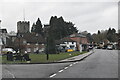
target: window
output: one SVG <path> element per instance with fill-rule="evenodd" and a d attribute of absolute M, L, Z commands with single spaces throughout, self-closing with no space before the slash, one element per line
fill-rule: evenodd
<path fill-rule="evenodd" d="M 27 52 L 31 52 L 31 48 L 27 48 Z"/>
<path fill-rule="evenodd" d="M 45 44 L 40 44 L 43 45 Z"/>
<path fill-rule="evenodd" d="M 37 45 L 38 45 L 38 43 L 34 44 Z"/>
<path fill-rule="evenodd" d="M 24 39 L 23 44 L 26 44 L 26 41 Z"/>

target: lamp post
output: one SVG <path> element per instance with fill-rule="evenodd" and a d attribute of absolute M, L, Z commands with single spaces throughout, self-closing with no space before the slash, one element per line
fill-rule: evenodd
<path fill-rule="evenodd" d="M 18 47 L 19 51 L 18 49 L 19 53 L 21 53 L 21 47 L 20 43 L 21 44 L 20 40 L 21 36 L 19 32 L 19 30 L 17 34 L 18 40 L 19 43 L 18 42 Z"/>
<path fill-rule="evenodd" d="M 48 37 L 49 39 L 48 31 L 47 31 L 45 40 L 46 42 L 46 52 L 45 50 L 46 56 L 47 61 L 49 58 L 49 51 L 48 53 L 49 49 L 49 45 L 48 44 L 49 42 Z"/>

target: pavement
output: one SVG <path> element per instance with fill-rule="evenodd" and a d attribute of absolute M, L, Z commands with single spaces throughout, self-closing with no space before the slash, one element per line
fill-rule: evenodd
<path fill-rule="evenodd" d="M 63 60 L 57 61 L 60 62 L 69 62 L 80 61 L 91 55 L 91 54 L 95 52 L 93 51 L 91 51 L 80 55 L 69 58 Z"/>

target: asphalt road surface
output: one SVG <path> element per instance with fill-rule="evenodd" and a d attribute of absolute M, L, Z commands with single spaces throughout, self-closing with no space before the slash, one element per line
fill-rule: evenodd
<path fill-rule="evenodd" d="M 5 78 L 118 78 L 118 51 L 116 50 L 103 50 L 97 49 L 99 50 L 95 50 L 95 52 L 91 55 L 82 61 L 78 62 L 64 63 L 47 64 L 30 64 L 24 65 L 26 64 L 18 65 L 2 65 L 2 77 Z"/>

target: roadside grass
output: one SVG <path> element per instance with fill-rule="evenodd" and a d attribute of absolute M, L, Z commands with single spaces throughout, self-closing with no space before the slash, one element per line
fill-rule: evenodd
<path fill-rule="evenodd" d="M 86 53 L 86 51 L 79 53 L 81 52 L 76 51 L 74 52 L 68 52 L 56 54 L 49 54 L 49 60 L 46 59 L 46 54 L 43 53 L 39 54 L 32 54 L 32 53 L 29 55 L 31 60 L 31 63 L 41 63 L 50 62 L 54 62 L 68 58 L 80 55 L 84 53 Z M 2 58 L 2 63 L 26 63 L 26 61 L 7 61 L 6 58 L 5 54 Z"/>

